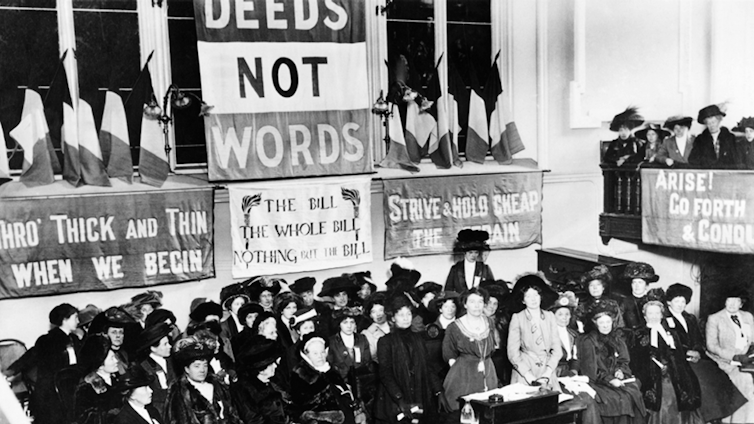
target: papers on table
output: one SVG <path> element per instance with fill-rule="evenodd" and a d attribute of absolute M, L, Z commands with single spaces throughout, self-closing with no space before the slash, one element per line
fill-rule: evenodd
<path fill-rule="evenodd" d="M 515 383 L 504 387 L 478 393 L 471 394 L 463 397 L 465 401 L 475 400 L 480 401 L 487 401 L 491 395 L 502 395 L 505 401 L 511 401 L 525 399 L 532 396 L 540 391 L 539 386 L 531 386 L 520 383 Z"/>

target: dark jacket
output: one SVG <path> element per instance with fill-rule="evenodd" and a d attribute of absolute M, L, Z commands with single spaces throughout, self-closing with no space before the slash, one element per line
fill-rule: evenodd
<path fill-rule="evenodd" d="M 146 409 L 152 420 L 152 422 L 148 422 L 134 410 L 130 403 L 126 402 L 120 411 L 115 417 L 113 424 L 145 424 L 162 423 L 163 421 L 162 416 L 152 404 L 146 406 Z"/>
<path fill-rule="evenodd" d="M 37 366 L 37 380 L 35 389 L 31 394 L 30 407 L 35 417 L 35 423 L 42 424 L 55 424 L 64 422 L 65 414 L 59 413 L 63 407 L 56 392 L 54 383 L 57 372 L 69 366 L 69 356 L 66 348 L 71 345 L 76 353 L 80 350 L 81 344 L 80 340 L 74 335 L 67 335 L 57 326 L 38 338 L 33 349 L 35 354 L 28 356 L 33 364 L 23 364 L 27 367 Z"/>
<path fill-rule="evenodd" d="M 343 379 L 347 379 L 349 371 L 353 368 L 357 373 L 364 372 L 368 372 L 372 365 L 371 353 L 368 341 L 364 335 L 360 333 L 354 333 L 354 351 L 357 347 L 360 352 L 360 359 L 357 363 L 356 357 L 350 355 L 342 339 L 340 332 L 330 337 L 329 341 L 328 362 L 333 368 L 337 370 Z"/>
<path fill-rule="evenodd" d="M 230 389 L 231 395 L 234 403 L 238 409 L 238 413 L 244 424 L 285 424 L 290 421 L 284 411 L 283 404 L 283 399 L 281 394 L 271 383 L 264 383 L 258 379 L 256 375 L 251 375 L 245 372 L 240 374 L 238 380 L 230 385 Z"/>
<path fill-rule="evenodd" d="M 749 170 L 754 170 L 754 142 L 747 141 L 745 137 L 740 137 L 737 141 L 741 156 L 743 164 L 743 168 Z"/>
<path fill-rule="evenodd" d="M 325 373 L 321 373 L 310 366 L 303 358 L 294 368 L 291 377 L 291 410 L 290 414 L 291 419 L 297 422 L 308 423 L 313 422 L 339 424 L 355 424 L 354 414 L 356 403 L 351 391 L 335 369 L 331 369 Z M 335 416 L 339 416 L 335 419 L 331 419 Z"/>
<path fill-rule="evenodd" d="M 169 387 L 164 419 L 166 424 L 240 424 L 241 422 L 231 398 L 228 387 L 209 374 L 206 381 L 214 385 L 213 402 L 208 402 L 188 380 L 188 377 L 184 374 Z M 223 417 L 219 416 L 222 410 Z"/>
<path fill-rule="evenodd" d="M 610 142 L 610 143 L 603 157 L 603 163 L 607 164 L 616 165 L 619 159 L 624 156 L 630 156 L 623 164 L 635 164 L 640 162 L 644 156 L 644 150 L 642 146 L 636 138 L 631 136 L 625 140 L 618 138 Z"/>
<path fill-rule="evenodd" d="M 378 341 L 378 355 L 380 360 L 379 375 L 379 384 L 375 406 L 375 416 L 377 420 L 393 423 L 397 423 L 397 416 L 401 411 L 401 405 L 420 405 L 424 411 L 423 418 L 425 419 L 436 416 L 437 406 L 437 399 L 435 394 L 440 392 L 442 387 L 437 373 L 430 369 L 430 360 L 421 336 L 408 329 L 395 329 L 390 333 L 384 336 Z"/>
<path fill-rule="evenodd" d="M 103 424 L 110 423 L 123 406 L 123 395 L 112 387 L 117 384 L 115 374 L 113 377 L 113 386 L 109 386 L 99 374 L 92 372 L 83 378 L 76 390 L 75 399 L 74 417 L 77 424 Z"/>
<path fill-rule="evenodd" d="M 740 151 L 740 147 L 737 145 L 735 136 L 725 127 L 721 127 L 718 138 L 719 146 L 719 155 L 716 156 L 712 136 L 706 128 L 694 141 L 694 145 L 689 157 L 689 164 L 695 167 L 706 169 L 742 169 L 745 165 Z"/>
<path fill-rule="evenodd" d="M 688 332 L 682 325 L 669 311 L 666 320 L 666 326 L 668 327 L 677 334 L 683 347 L 684 351 L 694 350 L 704 356 L 705 346 L 705 342 L 697 318 L 693 315 L 683 311 L 681 315 L 682 315 L 688 326 Z"/>
<path fill-rule="evenodd" d="M 444 290 L 447 291 L 456 291 L 458 294 L 468 290 L 464 268 L 466 260 L 462 260 L 455 263 L 450 270 L 446 282 Z M 477 261 L 475 265 L 475 270 L 474 275 L 480 277 L 480 281 L 493 280 L 495 279 L 489 266 L 482 262 Z"/>
<path fill-rule="evenodd" d="M 280 315 L 275 317 L 277 328 L 278 336 L 278 340 L 285 349 L 289 348 L 295 343 L 294 336 L 291 332 L 296 330 L 288 328 L 282 321 L 283 318 Z"/>
<path fill-rule="evenodd" d="M 231 315 L 226 320 L 221 322 L 221 330 L 220 337 L 223 341 L 223 350 L 229 357 L 235 361 L 231 341 L 235 336 L 239 334 L 239 331 L 236 325 L 235 320 Z"/>
<path fill-rule="evenodd" d="M 161 386 L 158 375 L 159 372 L 165 372 L 168 387 L 175 381 L 177 377 L 174 368 L 171 358 L 167 358 L 167 370 L 162 370 L 161 366 L 156 363 L 151 357 L 148 357 L 140 363 L 140 366 L 150 375 L 155 378 L 149 386 L 153 391 L 151 404 L 160 414 L 162 416 L 167 397 L 168 388 L 164 388 Z"/>

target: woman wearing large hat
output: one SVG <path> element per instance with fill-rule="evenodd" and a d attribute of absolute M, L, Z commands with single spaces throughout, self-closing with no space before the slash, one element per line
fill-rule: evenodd
<path fill-rule="evenodd" d="M 696 137 L 692 150 L 689 156 L 689 164 L 697 168 L 710 169 L 738 169 L 743 167 L 743 159 L 734 135 L 725 127 L 720 124 L 725 114 L 718 105 L 710 105 L 700 110 L 697 121 L 707 127 L 703 132 Z"/>
<path fill-rule="evenodd" d="M 738 142 L 741 148 L 742 158 L 746 169 L 750 170 L 754 169 L 754 117 L 743 117 L 731 131 L 736 132 L 743 133 L 743 137 L 739 137 Z"/>
<path fill-rule="evenodd" d="M 330 304 L 331 310 L 323 314 L 320 329 L 328 337 L 336 334 L 339 330 L 338 326 L 335 322 L 335 313 L 340 310 L 347 308 L 352 300 L 356 298 L 359 287 L 344 275 L 329 278 L 323 282 L 323 287 L 321 291 L 317 296 L 321 298 L 324 297 L 331 298 L 333 302 Z"/>
<path fill-rule="evenodd" d="M 142 327 L 145 327 L 145 321 L 149 314 L 162 306 L 162 300 L 163 296 L 162 292 L 153 290 L 148 290 L 132 297 L 127 309 L 132 316 L 137 320 Z"/>
<path fill-rule="evenodd" d="M 135 357 L 135 350 L 139 333 L 141 332 L 141 326 L 123 307 L 110 307 L 93 319 L 90 329 L 91 333 L 95 332 L 104 334 L 111 340 L 111 348 L 115 353 L 118 358 L 118 371 L 122 376 L 128 368 Z"/>
<path fill-rule="evenodd" d="M 658 162 L 663 163 L 668 166 L 675 166 L 688 164 L 688 159 L 692 150 L 695 137 L 689 133 L 693 118 L 689 116 L 676 115 L 668 118 L 662 126 L 670 130 L 674 133 L 662 142 L 656 158 Z"/>
<path fill-rule="evenodd" d="M 635 331 L 646 327 L 646 322 L 644 318 L 643 307 L 649 300 L 661 300 L 664 296 L 662 289 L 658 288 L 649 289 L 649 285 L 658 281 L 659 277 L 652 266 L 646 263 L 640 262 L 631 262 L 626 267 L 621 277 L 623 281 L 631 286 L 631 295 L 623 298 L 621 302 L 621 307 L 627 336 L 627 345 L 631 348 L 633 340 L 627 330 Z"/>
<path fill-rule="evenodd" d="M 244 329 L 238 334 L 231 339 L 231 347 L 235 355 L 240 348 L 252 338 L 256 335 L 252 330 L 257 318 L 261 313 L 265 312 L 261 305 L 255 302 L 248 302 L 239 309 L 239 320 L 244 323 Z"/>
<path fill-rule="evenodd" d="M 463 259 L 455 263 L 451 268 L 448 274 L 445 285 L 445 290 L 461 293 L 474 287 L 478 287 L 481 281 L 490 280 L 495 280 L 490 267 L 481 261 L 482 253 L 488 247 L 487 242 L 489 238 L 489 234 L 485 231 L 465 229 L 458 233 L 454 248 L 455 253 L 463 255 Z"/>
<path fill-rule="evenodd" d="M 162 411 L 166 401 L 168 388 L 176 379 L 176 375 L 171 356 L 171 350 L 172 346 L 170 337 L 171 327 L 166 323 L 163 322 L 147 328 L 141 333 L 139 347 L 137 353 L 141 355 L 142 359 L 137 368 L 142 368 L 151 378 L 151 382 L 149 385 L 152 391 L 152 404 L 158 411 Z"/>
<path fill-rule="evenodd" d="M 624 164 L 635 164 L 641 161 L 643 157 L 640 144 L 636 138 L 632 135 L 632 131 L 644 123 L 644 118 L 640 115 L 635 107 L 629 107 L 624 111 L 616 115 L 613 119 L 610 125 L 610 131 L 618 132 L 618 137 L 610 143 L 603 157 L 603 163 L 620 166 Z"/>
<path fill-rule="evenodd" d="M 120 392 L 115 389 L 118 379 L 118 359 L 111 347 L 110 339 L 106 336 L 96 334 L 88 337 L 81 349 L 79 365 L 83 376 L 75 392 L 74 421 L 79 424 L 105 424 L 110 411 L 120 409 L 123 405 L 123 400 Z"/>
<path fill-rule="evenodd" d="M 575 316 L 579 332 L 584 333 L 590 333 L 594 328 L 593 322 L 589 318 L 595 309 L 605 307 L 615 311 L 614 324 L 616 328 L 622 328 L 625 326 L 621 310 L 618 302 L 609 297 L 610 286 L 612 282 L 612 275 L 609 270 L 605 265 L 598 265 L 583 274 L 580 279 L 583 290 L 586 294 L 586 298 L 579 304 L 575 311 Z"/>
<path fill-rule="evenodd" d="M 278 344 L 271 341 L 252 346 L 247 346 L 239 352 L 238 380 L 231 384 L 230 391 L 234 403 L 238 408 L 238 412 L 241 419 L 245 424 L 286 424 L 290 421 L 284 409 L 284 404 L 280 389 L 271 380 L 276 372 L 282 353 Z"/>
<path fill-rule="evenodd" d="M 243 321 L 239 319 L 238 314 L 241 307 L 249 302 L 249 298 L 246 294 L 242 283 L 234 283 L 222 288 L 220 294 L 220 304 L 228 313 L 227 317 L 221 321 L 221 331 L 220 336 L 223 340 L 223 348 L 226 354 L 232 359 L 234 358 L 231 346 L 231 342 L 232 338 L 242 331 L 244 327 Z"/>
<path fill-rule="evenodd" d="M 138 366 L 134 366 L 127 371 L 120 379 L 116 388 L 120 392 L 124 394 L 125 404 L 114 418 L 114 424 L 160 424 L 162 421 L 162 410 L 160 406 L 154 404 L 154 395 L 151 387 L 155 377 Z"/>
<path fill-rule="evenodd" d="M 670 131 L 664 130 L 659 124 L 649 123 L 643 129 L 636 132 L 635 136 L 643 145 L 642 149 L 644 152 L 643 161 L 650 163 L 659 163 L 657 157 L 660 148 L 664 139 L 670 135 Z"/>
<path fill-rule="evenodd" d="M 242 283 L 246 288 L 245 289 L 250 301 L 258 303 L 267 311 L 272 311 L 274 298 L 281 290 L 280 280 L 263 276 L 261 277 L 254 277 Z"/>
<path fill-rule="evenodd" d="M 723 292 L 724 302 L 723 309 L 716 313 L 709 315 L 706 326 L 706 345 L 708 354 L 728 376 L 733 383 L 746 398 L 748 402 L 732 414 L 726 421 L 736 423 L 754 423 L 754 381 L 751 373 L 743 372 L 739 369 L 742 363 L 750 362 L 748 355 L 754 340 L 754 316 L 750 313 L 743 310 L 743 306 L 749 301 L 750 295 L 746 287 L 736 286 L 730 286 Z"/>
<path fill-rule="evenodd" d="M 209 361 L 214 354 L 213 349 L 194 337 L 187 337 L 176 342 L 173 360 L 176 371 L 181 376 L 169 388 L 166 407 L 164 412 L 165 422 L 173 424 L 242 424 L 232 401 L 228 387 L 220 381 L 210 372 Z"/>

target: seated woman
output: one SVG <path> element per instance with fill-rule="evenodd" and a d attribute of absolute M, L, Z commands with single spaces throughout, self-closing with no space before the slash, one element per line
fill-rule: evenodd
<path fill-rule="evenodd" d="M 415 418 L 419 418 L 419 423 L 435 423 L 437 418 L 437 399 L 442 387 L 439 378 L 430 369 L 426 350 L 421 336 L 410 329 L 413 318 L 413 305 L 406 297 L 400 296 L 392 300 L 389 307 L 390 318 L 394 325 L 394 331 L 381 338 L 378 345 L 378 353 L 381 365 L 379 369 L 380 381 L 375 404 L 375 417 L 378 423 L 397 423 L 402 420 L 401 415 L 410 421 Z M 415 417 L 416 409 L 412 410 L 415 406 L 424 411 L 420 416 Z"/>
<path fill-rule="evenodd" d="M 561 347 L 557 324 L 553 312 L 541 309 L 550 307 L 558 297 L 557 293 L 547 284 L 541 276 L 534 274 L 530 274 L 522 277 L 517 281 L 511 294 L 517 312 L 512 316 L 508 336 L 507 353 L 514 370 L 511 377 L 511 383 L 521 383 L 542 386 L 550 390 L 561 391 L 557 379 L 556 370 L 563 352 Z"/>
<path fill-rule="evenodd" d="M 501 280 L 481 282 L 480 286 L 488 291 L 490 296 L 489 300 L 485 305 L 484 314 L 492 320 L 495 331 L 496 346 L 492 358 L 498 376 L 499 384 L 503 386 L 510 384 L 512 372 L 512 365 L 509 360 L 507 354 L 507 344 L 511 315 L 508 305 L 508 300 L 510 296 L 510 291 L 505 281 Z"/>
<path fill-rule="evenodd" d="M 75 405 L 74 410 L 75 422 L 79 424 L 104 424 L 108 422 L 108 416 L 112 410 L 119 410 L 123 405 L 123 400 L 120 392 L 114 388 L 117 382 L 118 368 L 118 360 L 116 354 L 111 348 L 110 338 L 99 334 L 95 334 L 88 337 L 81 349 L 79 354 L 80 360 L 80 366 L 84 376 L 75 391 Z"/>
<path fill-rule="evenodd" d="M 238 379 L 230 385 L 230 391 L 234 404 L 238 409 L 238 413 L 244 424 L 286 424 L 290 421 L 284 410 L 283 397 L 279 388 L 277 388 L 271 380 L 275 374 L 282 353 L 279 345 L 271 341 L 267 341 L 253 346 L 246 346 L 238 357 L 239 363 L 244 364 L 238 367 Z"/>
<path fill-rule="evenodd" d="M 616 115 L 613 119 L 609 127 L 610 131 L 618 132 L 618 138 L 612 141 L 604 154 L 603 161 L 606 164 L 621 166 L 625 164 L 635 164 L 641 161 L 643 156 L 640 151 L 640 144 L 637 139 L 633 136 L 632 131 L 637 127 L 643 124 L 644 119 L 638 112 L 636 108 L 632 107 Z"/>
<path fill-rule="evenodd" d="M 660 150 L 663 140 L 670 135 L 670 132 L 661 128 L 662 127 L 658 124 L 649 123 L 645 128 L 636 132 L 636 138 L 644 143 L 643 147 L 644 153 L 642 160 L 647 163 L 661 163 L 658 159 L 658 154 Z"/>
<path fill-rule="evenodd" d="M 705 353 L 705 344 L 697 318 L 693 315 L 685 311 L 686 305 L 690 302 L 693 292 L 691 288 L 682 284 L 676 283 L 668 287 L 666 294 L 667 310 L 666 327 L 677 335 L 688 362 L 698 379 L 701 387 L 701 415 L 705 422 L 715 421 L 731 415 L 748 401 L 747 400 L 714 361 L 710 360 Z"/>
<path fill-rule="evenodd" d="M 661 302 L 650 299 L 643 307 L 646 327 L 635 332 L 635 343 L 631 351 L 631 367 L 641 384 L 641 389 L 646 407 L 649 413 L 648 423 L 704 424 L 699 410 L 701 403 L 701 391 L 699 383 L 688 362 L 685 351 L 682 347 L 678 336 L 666 329 L 662 322 L 664 308 Z"/>
<path fill-rule="evenodd" d="M 633 376 L 629 366 L 630 358 L 626 345 L 617 333 L 614 323 L 619 313 L 618 305 L 603 302 L 591 310 L 590 318 L 596 328 L 578 340 L 577 347 L 580 359 L 581 373 L 589 378 L 589 384 L 596 392 L 598 409 L 603 423 L 608 424 L 618 423 L 635 424 L 644 423 L 647 413 L 638 382 L 625 381 Z"/>
<path fill-rule="evenodd" d="M 176 371 L 180 376 L 169 388 L 164 414 L 165 422 L 173 424 L 191 424 L 202 423 L 225 424 L 242 424 L 232 401 L 228 387 L 220 381 L 210 372 L 209 361 L 215 350 L 193 337 L 188 337 L 176 342 L 173 357 L 174 364 Z"/>
<path fill-rule="evenodd" d="M 302 337 L 301 342 L 300 361 L 293 369 L 290 380 L 291 390 L 290 416 L 293 421 L 304 423 L 352 424 L 365 422 L 365 417 L 353 395 L 350 389 L 337 371 L 331 368 L 327 360 L 327 352 L 328 342 L 322 337 L 314 332 Z"/>
<path fill-rule="evenodd" d="M 162 421 L 162 411 L 153 405 L 153 392 L 150 387 L 154 380 L 154 376 L 149 374 L 140 365 L 135 365 L 128 370 L 119 380 L 117 387 L 117 391 L 124 394 L 125 404 L 117 414 L 114 419 L 114 424 L 160 424 Z"/>
<path fill-rule="evenodd" d="M 707 351 L 709 355 L 728 376 L 733 383 L 746 398 L 748 402 L 723 421 L 734 423 L 754 423 L 754 383 L 751 373 L 740 371 L 741 362 L 747 360 L 751 345 L 754 341 L 754 318 L 751 313 L 746 312 L 741 309 L 749 297 L 748 291 L 742 287 L 731 287 L 724 293 L 725 299 L 724 309 L 708 317 L 706 328 Z"/>
<path fill-rule="evenodd" d="M 598 265 L 591 270 L 583 274 L 580 280 L 582 287 L 587 294 L 587 298 L 579 304 L 575 311 L 575 315 L 579 332 L 582 333 L 590 333 L 594 328 L 593 322 L 589 317 L 593 315 L 594 310 L 607 308 L 616 312 L 614 319 L 614 328 L 621 329 L 625 326 L 621 310 L 618 302 L 609 296 L 609 291 L 612 280 L 612 275 L 609 270 L 605 265 Z"/>

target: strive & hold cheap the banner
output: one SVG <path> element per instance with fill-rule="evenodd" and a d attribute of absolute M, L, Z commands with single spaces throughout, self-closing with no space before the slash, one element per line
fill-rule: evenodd
<path fill-rule="evenodd" d="M 372 243 L 370 209 L 370 177 L 358 176 L 243 184 L 229 186 L 232 252 L 232 272 L 234 279 L 266 274 L 278 274 L 335 268 L 372 262 Z"/>
<path fill-rule="evenodd" d="M 748 254 L 754 253 L 754 192 L 751 188 L 754 184 L 754 172 L 715 170 L 687 170 L 643 169 L 641 173 L 642 187 L 642 241 L 646 243 L 709 251 Z"/>
<path fill-rule="evenodd" d="M 541 223 L 542 171 L 529 172 L 465 176 L 384 180 L 385 258 L 446 253 L 452 252 L 456 236 L 460 230 L 468 228 L 487 231 L 490 237 L 488 241 L 491 249 L 510 249 L 526 247 L 534 243 L 541 243 Z"/>
<path fill-rule="evenodd" d="M 210 180 L 245 180 L 366 173 L 372 172 L 372 153 L 368 135 L 370 115 L 366 58 L 365 1 L 359 0 L 251 1 L 247 0 L 194 0 L 203 101 L 214 107 L 205 122 Z"/>
<path fill-rule="evenodd" d="M 21 297 L 146 286 L 214 277 L 213 235 L 213 188 L 172 191 L 162 190 L 154 192 L 80 195 L 43 198 L 3 198 L 0 202 L 0 298 Z"/>

